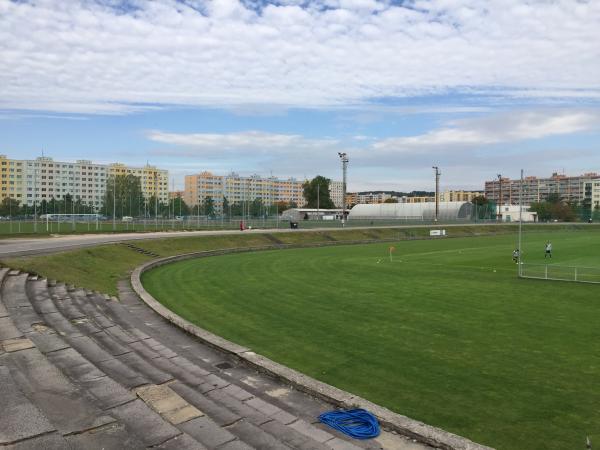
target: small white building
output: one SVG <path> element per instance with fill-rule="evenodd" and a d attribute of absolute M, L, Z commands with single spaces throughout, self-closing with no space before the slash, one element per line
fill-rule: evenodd
<path fill-rule="evenodd" d="M 280 216 L 280 220 L 288 220 L 292 222 L 298 222 L 302 220 L 332 220 L 341 219 L 343 211 L 342 209 L 332 209 L 300 208 L 292 208 L 282 212 Z"/>
<path fill-rule="evenodd" d="M 520 213 L 519 205 L 510 205 L 506 204 L 500 206 L 500 211 L 499 215 L 502 222 L 518 222 Z M 535 212 L 529 211 L 529 205 L 522 205 L 522 222 L 537 222 L 537 213 Z"/>

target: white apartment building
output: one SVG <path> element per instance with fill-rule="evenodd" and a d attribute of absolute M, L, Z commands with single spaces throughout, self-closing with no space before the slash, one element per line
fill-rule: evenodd
<path fill-rule="evenodd" d="M 332 180 L 329 185 L 330 197 L 337 209 L 338 208 L 342 208 L 344 200 L 343 187 L 343 181 L 334 181 Z"/>
<path fill-rule="evenodd" d="M 29 205 L 54 198 L 61 201 L 68 193 L 75 199 L 80 199 L 82 203 L 98 207 L 102 205 L 106 189 L 107 171 L 107 166 L 93 163 L 87 160 L 79 160 L 75 162 L 59 162 L 47 157 L 40 157 L 35 160 L 22 161 L 24 171 L 22 203 Z"/>
<path fill-rule="evenodd" d="M 140 178 L 142 191 L 146 199 L 156 194 L 161 202 L 165 204 L 168 200 L 168 171 L 149 166 L 139 168 L 126 166 L 118 163 L 108 165 L 100 164 L 87 160 L 78 160 L 74 162 L 65 162 L 55 161 L 49 157 L 39 157 L 34 160 L 18 160 L 10 159 L 0 154 L 0 200 L 6 197 L 14 198 L 21 203 L 31 206 L 44 200 L 49 201 L 53 198 L 60 201 L 68 194 L 76 200 L 80 199 L 82 203 L 99 208 L 103 203 L 107 181 L 111 175 L 124 175 L 131 174 Z"/>

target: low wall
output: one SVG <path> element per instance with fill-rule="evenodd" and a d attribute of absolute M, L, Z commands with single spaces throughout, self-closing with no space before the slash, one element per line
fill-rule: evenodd
<path fill-rule="evenodd" d="M 207 331 L 177 315 L 164 306 L 145 290 L 141 282 L 141 275 L 146 271 L 162 265 L 189 259 L 215 256 L 219 255 L 286 248 L 313 247 L 335 245 L 340 243 L 322 243 L 307 245 L 280 245 L 216 250 L 197 252 L 162 258 L 148 262 L 136 268 L 131 274 L 131 286 L 144 303 L 165 319 L 211 346 L 236 357 L 250 366 L 290 385 L 297 389 L 324 400 L 338 407 L 348 409 L 357 407 L 367 409 L 375 415 L 383 426 L 423 443 L 446 450 L 494 450 L 489 447 L 478 444 L 462 437 L 393 412 L 370 401 L 317 380 L 273 361 L 246 348 Z M 370 241 L 357 241 L 351 243 L 365 243 Z"/>

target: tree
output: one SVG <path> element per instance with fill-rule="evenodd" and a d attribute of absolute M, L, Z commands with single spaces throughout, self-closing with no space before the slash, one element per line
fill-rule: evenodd
<path fill-rule="evenodd" d="M 303 185 L 303 195 L 306 201 L 306 208 L 312 208 L 333 209 L 336 207 L 330 197 L 329 186 L 331 180 L 325 177 L 319 175 L 309 181 L 306 181 Z"/>
<path fill-rule="evenodd" d="M 190 208 L 180 196 L 175 198 L 171 199 L 171 203 L 170 207 L 172 212 L 174 216 L 188 216 L 190 213 Z"/>
<path fill-rule="evenodd" d="M 475 206 L 476 216 L 477 219 L 490 219 L 496 215 L 496 205 L 494 202 L 490 202 L 488 198 L 484 196 L 477 196 L 472 198 L 471 203 Z"/>
<path fill-rule="evenodd" d="M 555 220 L 569 222 L 576 220 L 576 215 L 574 205 L 563 202 L 557 194 L 549 194 L 547 201 L 535 202 L 530 205 L 530 211 L 536 212 L 539 221 L 546 221 Z"/>
<path fill-rule="evenodd" d="M 203 202 L 202 207 L 203 214 L 207 216 L 214 217 L 215 215 L 215 211 L 214 202 L 211 196 L 206 196 Z"/>
<path fill-rule="evenodd" d="M 19 201 L 10 197 L 5 197 L 2 201 L 0 205 L 0 216 L 14 216 L 19 214 Z"/>
<path fill-rule="evenodd" d="M 389 198 L 385 200 L 384 199 L 384 203 L 398 203 L 398 199 L 396 198 Z"/>
<path fill-rule="evenodd" d="M 222 208 L 222 216 L 228 216 L 229 214 L 229 202 L 227 198 L 225 197 L 223 197 Z"/>
<path fill-rule="evenodd" d="M 113 211 L 116 217 L 130 216 L 134 216 L 140 213 L 143 198 L 141 188 L 140 178 L 130 174 L 126 175 L 120 175 L 112 176 L 107 179 L 107 186 L 105 194 L 103 209 L 104 214 L 108 216 L 113 216 Z"/>
<path fill-rule="evenodd" d="M 261 198 L 256 198 L 250 203 L 249 207 L 250 211 L 249 212 L 252 217 L 259 217 L 264 215 L 265 211 L 265 207 Z"/>
<path fill-rule="evenodd" d="M 593 210 L 592 216 L 591 216 L 594 221 L 599 220 L 600 220 L 600 204 L 596 204 Z"/>

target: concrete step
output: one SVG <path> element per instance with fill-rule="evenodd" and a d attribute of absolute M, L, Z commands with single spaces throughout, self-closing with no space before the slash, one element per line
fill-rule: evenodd
<path fill-rule="evenodd" d="M 56 430 L 44 413 L 37 408 L 21 391 L 11 375 L 7 366 L 3 365 L 3 358 L 0 358 L 0 397 L 2 400 L 2 406 L 0 409 L 0 446 L 15 443 L 23 440 L 50 433 Z"/>
<path fill-rule="evenodd" d="M 205 371 L 184 370 L 186 360 L 179 360 L 175 353 L 161 346 L 153 339 L 148 345 L 142 344 L 142 336 L 134 336 L 124 330 L 91 306 L 90 297 L 95 296 L 100 300 L 105 301 L 100 295 L 79 290 L 72 290 L 58 284 L 53 288 L 49 288 L 49 297 L 57 309 L 51 313 L 53 322 L 70 347 L 51 352 L 50 359 L 70 377 L 91 391 L 101 406 L 122 420 L 128 428 L 139 429 L 163 419 L 148 411 L 144 411 L 145 403 L 139 403 L 126 388 L 132 388 L 151 383 L 161 384 L 173 380 L 173 376 L 161 367 L 178 373 L 188 380 L 194 375 L 211 375 Z M 183 432 L 186 438 L 178 441 L 177 445 L 185 445 L 190 448 L 202 448 L 201 443 L 213 444 L 215 435 L 221 434 L 229 436 L 223 443 L 237 440 L 236 436 L 224 431 L 217 431 L 211 427 L 194 428 L 183 424 L 177 424 L 175 431 L 171 425 L 160 427 L 156 438 L 171 440 Z M 46 304 L 48 295 L 44 292 L 44 280 L 38 280 L 30 289 L 33 304 Z M 146 445 L 158 445 L 152 435 L 142 439 Z M 172 357 L 173 362 L 152 349 L 151 345 L 155 346 L 159 351 Z M 89 328 L 89 324 L 106 326 L 98 331 Z M 130 409 L 135 409 L 137 415 L 134 419 L 126 412 Z M 197 384 L 206 384 L 210 380 L 198 379 Z M 193 435 L 185 434 L 185 429 L 192 429 Z M 201 422 L 206 422 L 210 419 L 204 418 Z M 87 303 L 87 307 L 79 306 Z M 104 317 L 104 321 L 97 318 Z"/>
<path fill-rule="evenodd" d="M 172 375 L 178 387 L 178 393 L 189 402 L 203 411 L 208 407 L 216 416 L 209 415 L 210 421 L 205 418 L 189 421 L 197 424 L 199 430 L 212 436 L 219 436 L 224 440 L 217 445 L 222 445 L 228 442 L 225 438 L 228 434 L 215 431 L 215 427 L 223 426 L 232 427 L 230 434 L 257 448 L 289 448 L 288 443 L 294 448 L 311 448 L 315 450 L 331 448 L 308 436 L 286 425 L 298 418 L 277 407 L 257 398 L 237 386 L 234 390 L 239 396 L 264 409 L 277 418 L 281 418 L 281 422 L 264 415 L 258 410 L 249 405 L 239 406 L 252 416 L 260 416 L 259 424 L 271 421 L 275 422 L 264 429 L 251 424 L 237 426 L 233 427 L 233 423 L 244 419 L 224 406 L 221 406 L 203 395 L 204 393 L 230 387 L 230 382 L 182 357 L 171 351 L 170 358 L 162 357 L 155 349 L 170 351 L 170 349 L 155 339 L 142 339 L 135 342 L 123 342 L 151 364 Z M 132 324 L 128 320 L 130 314 L 119 302 L 97 294 L 87 296 L 96 306 L 95 312 L 101 310 L 111 321 L 116 322 L 123 328 L 128 328 L 124 336 L 131 336 Z M 180 427 L 201 442 L 210 447 L 215 445 L 211 439 L 203 441 L 187 424 Z M 329 441 L 336 437 L 315 428 L 314 434 L 326 434 Z M 223 421 L 234 419 L 234 422 L 224 423 Z M 286 441 L 281 440 L 282 436 Z"/>
<path fill-rule="evenodd" d="M 0 344 L 0 364 L 11 368 L 10 373 L 26 398 L 45 415 L 55 431 L 49 430 L 42 435 L 33 434 L 12 445 L 29 443 L 40 448 L 95 448 L 105 441 L 107 449 L 116 448 L 119 438 L 125 444 L 120 448 L 223 449 L 228 450 L 273 449 L 350 450 L 382 448 L 376 444 L 351 442 L 345 437 L 316 423 L 316 415 L 333 407 L 282 385 L 278 382 L 239 363 L 235 358 L 208 347 L 165 321 L 134 298 L 126 295 L 126 304 L 98 293 L 56 283 L 50 286 L 46 280 L 0 270 L 0 298 L 9 298 L 0 311 L 0 320 L 8 319 L 0 330 L 7 337 Z M 49 390 L 63 399 L 57 401 L 60 411 L 71 402 L 80 422 L 72 415 L 57 421 L 52 414 L 49 397 L 42 395 Z M 44 370 L 51 374 L 44 386 L 40 375 Z"/>
<path fill-rule="evenodd" d="M 202 444 L 172 425 L 110 376 L 120 375 L 127 383 L 131 377 L 140 380 L 136 385 L 149 384 L 149 380 L 143 379 L 128 366 L 107 352 L 91 338 L 76 331 L 83 323 L 75 319 L 88 319 L 68 297 L 50 296 L 45 280 L 30 280 L 27 284 L 12 282 L 0 289 L 0 293 L 13 299 L 13 308 L 6 310 L 17 314 L 24 307 L 23 292 L 31 305 L 47 312 L 39 315 L 41 321 L 48 318 L 58 329 L 53 331 L 49 323 L 44 323 L 43 328 L 34 330 L 27 334 L 42 344 L 51 335 L 51 345 L 42 346 L 45 354 L 34 346 L 34 340 L 20 339 L 29 343 L 29 347 L 20 351 L 10 351 L 1 355 L 3 363 L 11 367 L 12 376 L 33 405 L 48 417 L 48 421 L 54 428 L 45 431 L 43 437 L 31 432 L 25 436 L 24 441 L 15 443 L 21 448 L 49 448 L 116 449 L 153 447 L 166 448 L 206 449 Z M 15 308 L 15 298 L 19 299 L 19 307 Z M 49 307 L 49 301 L 56 306 L 55 310 Z M 3 350 L 8 341 L 4 340 L 2 344 Z M 131 417 L 130 411 L 135 411 L 135 416 Z M 72 318 L 70 322 L 63 313 Z"/>
<path fill-rule="evenodd" d="M 99 408 L 92 402 L 85 392 L 69 381 L 36 347 L 8 354 L 7 363 L 13 378 L 19 386 L 20 390 L 41 410 L 56 429 L 63 435 L 73 434 L 95 429 L 114 422 L 115 419 Z"/>

